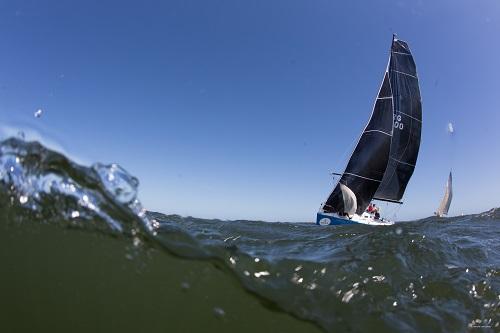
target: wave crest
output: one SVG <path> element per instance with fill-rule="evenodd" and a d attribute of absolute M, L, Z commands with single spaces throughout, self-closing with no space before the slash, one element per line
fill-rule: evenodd
<path fill-rule="evenodd" d="M 47 149 L 37 142 L 26 142 L 16 138 L 12 138 L 1 142 L 0 150 L 0 183 L 3 207 L 18 216 L 28 215 L 38 220 L 47 221 L 60 221 L 85 228 L 91 228 L 119 233 L 130 234 L 139 227 L 148 232 L 154 232 L 155 222 L 150 220 L 146 215 L 146 211 L 137 197 L 138 180 L 116 164 L 106 165 L 98 163 L 89 168 L 75 164 L 63 155 L 51 150 Z"/>

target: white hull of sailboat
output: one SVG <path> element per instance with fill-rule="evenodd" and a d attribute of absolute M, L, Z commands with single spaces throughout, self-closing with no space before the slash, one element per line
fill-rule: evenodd
<path fill-rule="evenodd" d="M 394 222 L 380 218 L 376 219 L 374 215 L 365 212 L 361 215 L 355 214 L 349 217 L 339 215 L 335 213 L 328 213 L 318 212 L 317 217 L 316 224 L 321 226 L 332 225 L 341 225 L 358 224 L 362 224 L 376 226 L 385 226 L 394 225 Z"/>

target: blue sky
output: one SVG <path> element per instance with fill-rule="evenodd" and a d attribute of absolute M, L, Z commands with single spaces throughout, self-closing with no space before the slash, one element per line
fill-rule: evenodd
<path fill-rule="evenodd" d="M 387 214 L 397 213 L 398 220 L 430 216 L 439 203 L 450 167 L 454 170 L 454 198 L 450 214 L 473 213 L 499 206 L 500 182 L 498 177 L 500 132 L 500 65 L 499 58 L 500 2 L 492 0 L 462 1 L 417 1 L 237 0 L 212 1 L 173 0 L 167 1 L 0 1 L 0 125 L 5 129 L 23 129 L 85 164 L 117 162 L 141 180 L 140 197 L 147 209 L 169 213 L 227 219 L 237 218 L 310 222 L 334 185 L 329 171 L 342 171 L 351 150 L 368 119 L 386 66 L 392 31 L 410 44 L 418 67 L 423 101 L 423 128 L 420 155 L 401 207 L 381 205 Z M 447 122 L 452 121 L 456 131 L 452 139 L 446 132 Z M 39 107 L 45 112 L 39 120 L 32 116 Z"/>

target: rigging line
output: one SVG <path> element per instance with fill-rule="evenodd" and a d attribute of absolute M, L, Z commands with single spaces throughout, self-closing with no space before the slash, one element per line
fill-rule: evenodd
<path fill-rule="evenodd" d="M 357 142 L 357 138 L 353 138 L 350 143 L 345 149 L 343 153 L 340 155 L 335 164 L 336 167 L 337 167 L 341 164 L 345 164 L 345 166 L 347 166 L 350 156 L 348 156 L 349 151 L 354 152 L 355 146 Z M 340 168 L 336 168 L 336 171 L 337 170 L 341 170 L 342 168 L 341 166 Z M 347 163 L 346 161 L 347 159 Z"/>
<path fill-rule="evenodd" d="M 401 209 L 401 205 L 398 205 L 394 208 L 392 217 L 393 221 L 395 221 L 397 217 L 398 213 L 399 215 L 399 210 Z"/>

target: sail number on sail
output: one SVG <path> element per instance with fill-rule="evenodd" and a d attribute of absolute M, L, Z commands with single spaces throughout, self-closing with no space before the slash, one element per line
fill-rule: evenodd
<path fill-rule="evenodd" d="M 401 121 L 401 115 L 394 115 L 394 128 L 401 130 L 403 130 L 404 126 L 402 122 Z"/>

